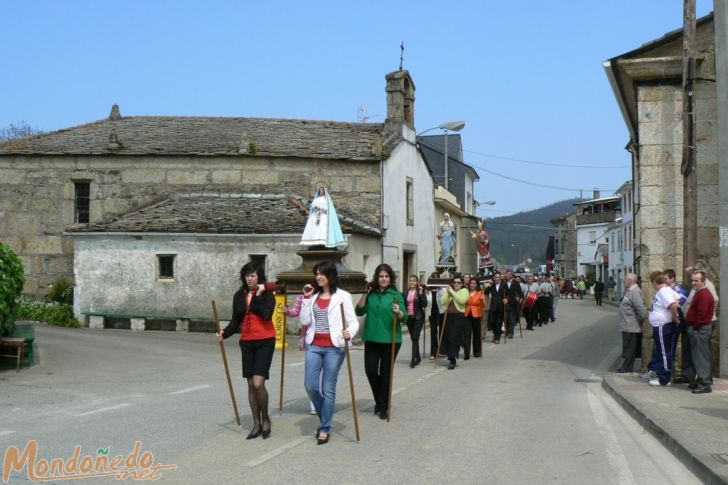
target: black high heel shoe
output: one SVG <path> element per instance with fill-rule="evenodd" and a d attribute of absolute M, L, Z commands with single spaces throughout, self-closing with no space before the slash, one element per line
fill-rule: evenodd
<path fill-rule="evenodd" d="M 269 426 L 268 429 L 262 429 L 261 427 L 261 434 L 263 439 L 266 439 L 270 437 L 272 429 L 271 424 L 272 423 L 268 422 Z"/>
<path fill-rule="evenodd" d="M 317 439 L 317 445 L 321 445 L 325 444 L 329 442 L 330 434 L 327 434 L 325 438 L 321 438 L 320 434 Z"/>
<path fill-rule="evenodd" d="M 248 435 L 247 434 L 246 440 L 249 440 L 257 438 L 259 435 L 260 437 L 262 433 L 262 429 L 259 427 L 256 432 L 256 430 L 251 431 Z M 269 433 L 270 435 L 270 431 L 269 429 Z"/>

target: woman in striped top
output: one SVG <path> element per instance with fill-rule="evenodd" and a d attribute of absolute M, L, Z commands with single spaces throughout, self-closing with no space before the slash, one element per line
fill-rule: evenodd
<path fill-rule="evenodd" d="M 344 344 L 356 334 L 359 325 L 349 293 L 338 288 L 338 274 L 335 264 L 330 261 L 322 261 L 314 266 L 315 286 L 309 285 L 304 286 L 304 297 L 300 317 L 302 325 L 306 328 L 305 339 L 307 346 L 305 365 L 305 388 L 310 399 L 313 403 L 320 421 L 316 436 L 319 446 L 329 441 L 336 396 L 336 387 L 339 371 L 345 357 Z"/>

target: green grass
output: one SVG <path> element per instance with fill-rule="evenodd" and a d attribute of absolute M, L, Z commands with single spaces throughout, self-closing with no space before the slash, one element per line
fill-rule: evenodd
<path fill-rule="evenodd" d="M 80 327 L 79 323 L 74 315 L 72 306 L 68 304 L 60 304 L 53 302 L 47 302 L 29 299 L 29 298 L 22 297 L 17 300 L 16 313 L 17 320 L 28 320 L 39 321 L 51 325 L 70 327 Z"/>

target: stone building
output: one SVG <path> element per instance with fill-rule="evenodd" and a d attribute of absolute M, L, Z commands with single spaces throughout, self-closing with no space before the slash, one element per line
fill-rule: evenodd
<path fill-rule="evenodd" d="M 576 256 L 577 252 L 576 233 L 576 212 L 552 219 L 550 222 L 556 226 L 556 231 L 554 243 L 555 255 L 555 262 L 558 268 L 556 275 L 562 278 L 576 279 L 577 275 L 577 265 Z"/>
<path fill-rule="evenodd" d="M 719 198 L 718 181 L 715 47 L 713 14 L 698 19 L 695 38 L 696 52 L 694 93 L 695 147 L 698 190 L 697 199 L 698 232 L 695 262 L 683 262 L 683 178 L 680 170 L 682 158 L 682 29 L 671 32 L 634 50 L 605 61 L 604 67 L 627 127 L 630 139 L 628 147 L 632 154 L 634 209 L 634 263 L 636 272 L 646 283 L 651 272 L 673 267 L 680 274 L 687 263 L 698 263 L 705 267 L 711 280 L 719 287 Z M 718 369 L 718 331 L 714 335 L 714 370 Z M 649 284 L 642 284 L 648 302 L 654 293 Z M 649 339 L 643 339 L 643 356 L 649 357 Z M 645 327 L 645 337 L 651 334 L 649 327 Z"/>
<path fill-rule="evenodd" d="M 414 84 L 408 72 L 401 70 L 386 75 L 387 117 L 384 123 L 372 124 L 312 120 L 220 117 L 124 116 L 116 105 L 106 119 L 0 144 L 0 236 L 22 259 L 26 272 L 25 294 L 42 294 L 55 278 L 73 275 L 74 230 L 109 221 L 182 194 L 224 197 L 228 194 L 294 194 L 310 198 L 321 184 L 327 186 L 341 212 L 354 215 L 359 223 L 380 233 L 377 253 L 348 262 L 353 269 L 366 270 L 385 260 L 401 273 L 430 272 L 434 267 L 434 249 L 430 242 L 435 229 L 432 177 L 416 146 L 414 123 Z"/>
<path fill-rule="evenodd" d="M 74 236 L 74 313 L 82 320 L 89 320 L 92 327 L 103 326 L 103 317 L 133 319 L 140 330 L 145 320 L 167 325 L 176 323 L 187 331 L 190 322 L 210 314 L 210 300 L 217 300 L 222 316 L 230 316 L 230 297 L 241 285 L 239 270 L 250 258 L 261 261 L 268 274 L 274 276 L 281 271 L 297 267 L 302 262 L 296 253 L 307 218 L 308 199 L 292 194 L 226 194 L 178 194 L 167 200 L 113 219 L 76 227 L 67 231 Z M 348 240 L 348 263 L 373 271 L 380 249 L 381 233 L 379 229 L 356 220 L 341 210 L 337 210 L 342 228 Z"/>

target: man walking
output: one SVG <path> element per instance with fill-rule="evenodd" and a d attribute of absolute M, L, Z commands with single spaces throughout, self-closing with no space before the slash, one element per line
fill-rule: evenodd
<path fill-rule="evenodd" d="M 597 306 L 602 306 L 602 303 L 603 295 L 605 287 L 604 283 L 600 280 L 597 280 L 594 287 L 595 301 Z"/>
<path fill-rule="evenodd" d="M 642 328 L 642 322 L 647 314 L 641 289 L 637 285 L 637 276 L 633 273 L 627 273 L 624 280 L 626 290 L 621 302 L 619 309 L 619 320 L 622 337 L 622 363 L 615 373 L 627 373 L 632 372 L 638 348 L 641 344 Z"/>
<path fill-rule="evenodd" d="M 507 328 L 507 333 L 506 338 L 513 338 L 515 326 L 519 318 L 518 311 L 518 307 L 523 299 L 523 295 L 520 284 L 516 282 L 512 271 L 507 271 L 505 284 L 506 288 L 503 302 L 507 308 L 504 311 L 508 313 Z"/>
<path fill-rule="evenodd" d="M 499 344 L 502 333 L 502 328 L 504 313 L 505 286 L 501 281 L 501 274 L 496 272 L 493 278 L 493 282 L 489 288 L 488 293 L 490 301 L 490 305 L 488 315 L 489 324 L 493 332 L 493 344 Z"/>

